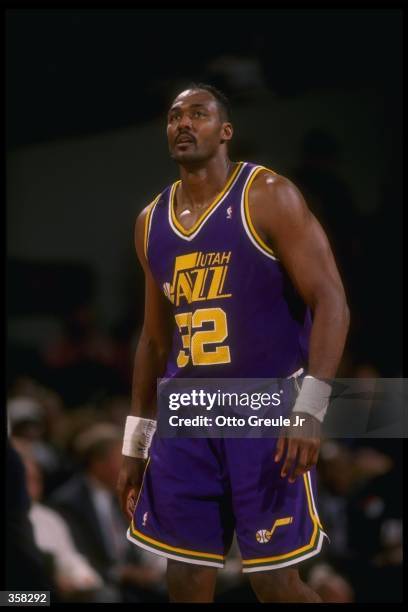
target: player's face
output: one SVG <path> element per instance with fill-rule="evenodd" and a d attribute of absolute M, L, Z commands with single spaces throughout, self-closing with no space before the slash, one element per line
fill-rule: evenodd
<path fill-rule="evenodd" d="M 222 121 L 217 102 L 210 92 L 203 90 L 186 90 L 177 97 L 170 108 L 168 115 L 167 134 L 170 154 L 173 159 L 179 163 L 192 163 L 205 161 L 213 157 L 222 143 L 232 138 L 232 127 L 230 123 Z"/>

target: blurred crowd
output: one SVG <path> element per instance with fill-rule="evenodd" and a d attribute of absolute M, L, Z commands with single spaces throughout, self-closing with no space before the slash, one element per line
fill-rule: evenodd
<path fill-rule="evenodd" d="M 127 522 L 120 510 L 116 493 L 116 486 L 122 455 L 123 425 L 128 406 L 121 398 L 114 398 L 103 407 L 91 405 L 68 411 L 58 394 L 29 379 L 20 379 L 7 405 L 9 437 L 8 443 L 7 490 L 8 555 L 7 578 L 8 589 L 41 589 L 41 583 L 48 584 L 55 601 L 113 602 L 166 601 L 164 583 L 165 561 L 130 544 L 126 538 Z"/>
<path fill-rule="evenodd" d="M 110 334 L 99 325 L 92 302 L 80 303 L 61 319 L 61 334 L 50 343 L 29 351 L 9 343 L 7 375 L 8 383 L 7 422 L 9 436 L 7 454 L 7 588 L 11 590 L 51 590 L 54 601 L 94 602 L 167 602 L 165 583 L 166 560 L 139 548 L 126 539 L 127 522 L 119 510 L 116 489 L 124 425 L 129 410 L 133 357 L 142 320 L 143 300 L 143 280 L 139 277 L 140 295 L 129 306 L 132 310 Z M 301 564 L 302 577 L 328 602 L 402 602 L 402 440 L 370 439 L 323 439 L 318 466 L 319 514 L 330 541 L 319 555 Z M 327 133 L 315 129 L 304 141 L 301 161 L 291 175 L 329 235 L 345 284 L 352 317 L 349 341 L 337 377 L 400 377 L 398 283 L 394 283 L 394 300 L 376 299 L 379 273 L 393 270 L 397 281 L 399 265 L 398 214 L 387 214 L 388 196 L 398 198 L 398 188 L 385 184 L 376 209 L 369 216 L 358 215 L 350 190 L 338 172 L 339 146 Z M 242 571 L 238 549 L 235 541 L 224 569 L 219 572 L 216 600 L 222 602 L 257 601 Z M 371 259 L 382 241 L 383 231 L 396 237 L 374 266 Z"/>

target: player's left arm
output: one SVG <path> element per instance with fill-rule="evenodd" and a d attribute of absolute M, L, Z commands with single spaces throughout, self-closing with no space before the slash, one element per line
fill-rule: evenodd
<path fill-rule="evenodd" d="M 269 244 L 287 272 L 300 295 L 313 312 L 313 321 L 309 349 L 308 374 L 319 379 L 331 379 L 335 377 L 343 352 L 349 326 L 349 311 L 344 289 L 329 242 L 323 228 L 311 212 L 298 188 L 289 180 L 284 177 L 267 172 L 262 172 L 255 178 L 249 194 L 250 215 L 256 230 L 264 241 Z M 307 420 L 303 427 L 304 437 L 296 439 L 291 431 L 286 460 L 282 468 L 282 475 L 286 476 L 295 465 L 291 480 L 308 470 L 317 461 L 320 444 L 320 422 L 315 418 L 305 413 L 297 413 Z M 279 438 L 277 460 L 283 456 L 285 439 Z"/>

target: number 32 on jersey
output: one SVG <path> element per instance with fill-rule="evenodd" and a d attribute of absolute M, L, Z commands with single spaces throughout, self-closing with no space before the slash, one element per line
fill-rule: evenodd
<path fill-rule="evenodd" d="M 178 367 L 185 367 L 191 359 L 193 365 L 210 365 L 231 363 L 230 351 L 227 345 L 219 345 L 228 337 L 228 330 L 226 313 L 220 307 L 210 308 L 198 309 L 193 312 L 180 313 L 175 315 L 175 319 L 179 330 L 181 334 L 182 344 L 182 348 L 179 352 L 177 359 L 177 363 Z M 201 329 L 206 323 L 212 324 L 212 329 Z M 211 347 L 208 345 L 218 345 Z"/>

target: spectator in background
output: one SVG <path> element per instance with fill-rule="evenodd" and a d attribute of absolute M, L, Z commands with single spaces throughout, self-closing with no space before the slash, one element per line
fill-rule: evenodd
<path fill-rule="evenodd" d="M 40 467 L 31 454 L 29 445 L 21 441 L 15 442 L 15 446 L 25 466 L 26 474 L 27 488 L 31 501 L 29 513 L 29 518 L 34 530 L 34 539 L 39 549 L 50 558 L 56 587 L 62 601 L 80 601 L 85 599 L 92 600 L 93 591 L 101 590 L 103 583 L 102 579 L 93 569 L 86 560 L 75 548 L 67 526 L 61 516 L 41 503 L 43 492 L 43 481 Z"/>
<path fill-rule="evenodd" d="M 29 443 L 34 457 L 41 467 L 44 474 L 44 481 L 45 495 L 72 474 L 74 466 L 72 461 L 62 448 L 55 444 L 51 436 L 54 432 L 50 431 L 50 422 L 47 404 L 43 402 L 44 398 L 41 394 L 40 387 L 36 388 L 35 383 L 30 383 L 32 388 L 23 395 L 17 395 L 8 399 L 7 406 L 7 411 L 10 430 L 10 434 L 17 440 Z M 62 425 L 65 421 L 65 416 L 63 410 L 58 408 L 58 414 Z"/>
<path fill-rule="evenodd" d="M 354 554 L 355 562 L 352 568 L 356 591 L 360 601 L 372 601 L 388 603 L 402 602 L 402 585 L 403 581 L 402 568 L 403 547 L 402 532 L 402 493 L 401 482 L 402 466 L 399 462 L 397 453 L 393 452 L 393 458 L 373 448 L 364 446 L 356 451 L 358 466 L 370 475 L 361 481 L 361 485 L 350 497 L 348 504 L 349 538 Z M 387 441 L 390 446 L 401 446 L 401 440 L 379 440 L 380 446 L 385 449 Z"/>
<path fill-rule="evenodd" d="M 327 440 L 322 443 L 320 454 L 320 460 L 318 473 L 319 479 L 319 495 L 320 517 L 330 538 L 330 553 L 337 558 L 347 558 L 349 553 L 347 510 L 347 496 L 351 493 L 354 483 L 354 477 L 355 467 L 353 463 L 352 451 L 346 446 L 336 441 Z"/>
<path fill-rule="evenodd" d="M 41 405 L 43 413 L 43 422 L 44 430 L 42 436 L 45 441 L 58 447 L 60 446 L 60 441 L 64 431 L 67 415 L 62 397 L 53 390 L 44 386 L 34 379 L 27 376 L 17 376 L 9 391 L 9 395 L 10 399 L 16 397 L 24 397 L 33 399 Z"/>
<path fill-rule="evenodd" d="M 78 434 L 75 447 L 83 469 L 53 493 L 48 500 L 49 504 L 63 516 L 69 525 L 75 543 L 78 549 L 101 576 L 110 588 L 110 596 L 104 601 L 118 602 L 135 601 L 166 601 L 163 589 L 165 566 L 163 560 L 151 554 L 136 550 L 126 539 L 127 524 L 120 511 L 116 495 L 116 485 L 122 458 L 122 430 L 109 423 L 99 423 Z"/>
<path fill-rule="evenodd" d="M 42 406 L 33 398 L 22 396 L 17 396 L 8 400 L 7 405 L 7 412 L 12 435 L 30 442 L 36 442 L 41 441 L 45 431 L 44 424 L 44 412 Z"/>
<path fill-rule="evenodd" d="M 58 602 L 51 570 L 46 558 L 36 544 L 31 523 L 28 516 L 30 502 L 25 479 L 25 469 L 21 458 L 8 438 L 6 451 L 6 566 L 5 589 L 13 591 L 50 591 L 51 597 L 51 602 Z"/>
<path fill-rule="evenodd" d="M 326 556 L 326 561 L 351 582 L 357 602 L 382 601 L 401 601 L 402 593 L 402 526 L 401 511 L 402 505 L 399 482 L 401 467 L 396 465 L 388 454 L 375 448 L 377 440 L 366 441 L 354 440 L 348 445 L 339 441 L 330 440 L 323 442 L 320 455 L 319 474 L 320 485 L 319 492 L 320 516 L 331 540 L 331 545 Z M 389 593 L 390 585 L 393 585 L 393 593 Z M 387 574 L 386 580 L 380 579 Z"/>

